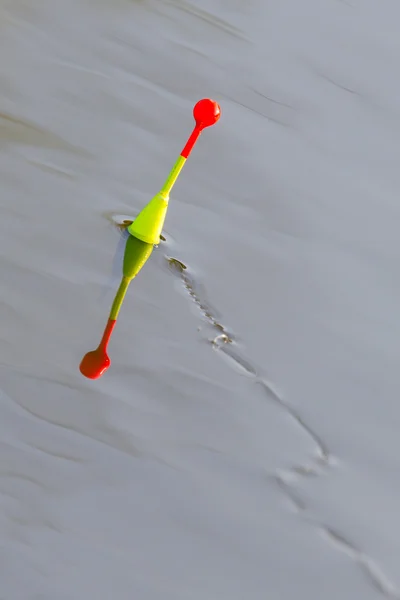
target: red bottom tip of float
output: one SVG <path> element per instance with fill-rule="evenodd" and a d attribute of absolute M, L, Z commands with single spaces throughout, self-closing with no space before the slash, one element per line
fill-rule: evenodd
<path fill-rule="evenodd" d="M 83 358 L 79 367 L 81 374 L 90 379 L 97 379 L 101 377 L 110 366 L 111 361 L 106 352 L 103 349 L 99 348 L 95 350 L 87 353 Z"/>
<path fill-rule="evenodd" d="M 88 352 L 83 358 L 79 367 L 81 374 L 90 379 L 99 379 L 110 366 L 111 361 L 106 351 L 111 335 L 116 323 L 116 319 L 109 319 L 106 326 L 102 339 L 98 348 L 95 350 Z"/>

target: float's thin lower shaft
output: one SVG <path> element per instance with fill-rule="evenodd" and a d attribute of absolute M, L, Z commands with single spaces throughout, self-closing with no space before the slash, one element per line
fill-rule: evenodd
<path fill-rule="evenodd" d="M 116 324 L 116 320 L 109 319 L 107 323 L 100 343 L 98 347 L 98 350 L 100 350 L 104 352 L 107 352 L 108 343 L 109 343 L 113 330 Z"/>
<path fill-rule="evenodd" d="M 130 278 L 124 276 L 122 279 L 110 311 L 109 320 L 116 320 L 118 316 L 120 310 L 131 280 Z"/>

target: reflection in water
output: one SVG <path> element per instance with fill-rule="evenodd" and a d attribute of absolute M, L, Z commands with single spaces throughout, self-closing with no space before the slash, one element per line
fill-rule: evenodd
<path fill-rule="evenodd" d="M 109 367 L 111 363 L 110 359 L 107 353 L 107 348 L 113 331 L 124 299 L 130 283 L 136 276 L 142 268 L 150 256 L 154 248 L 153 244 L 146 243 L 133 236 L 128 234 L 126 242 L 122 268 L 123 275 L 113 303 L 110 312 L 108 320 L 103 336 L 97 349 L 89 352 L 84 357 L 80 365 L 80 370 L 83 375 L 91 379 L 96 379 L 102 376 Z"/>

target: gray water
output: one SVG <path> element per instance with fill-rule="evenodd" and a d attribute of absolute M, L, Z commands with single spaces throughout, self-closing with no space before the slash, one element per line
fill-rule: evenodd
<path fill-rule="evenodd" d="M 396 0 L 229 0 L 35 0 L 0 0 L 0 251 L 1 255 L 0 416 L 0 600 L 369 600 L 400 597 L 400 485 L 399 324 L 400 192 L 399 5 Z M 85 380 L 77 369 L 84 353 L 97 346 L 117 283 L 112 271 L 119 235 L 113 223 L 119 215 L 134 216 L 159 189 L 192 128 L 193 103 L 207 95 L 220 102 L 222 120 L 202 136 L 175 187 L 165 225 L 165 238 L 131 287 L 110 345 L 111 368 L 101 380 Z"/>

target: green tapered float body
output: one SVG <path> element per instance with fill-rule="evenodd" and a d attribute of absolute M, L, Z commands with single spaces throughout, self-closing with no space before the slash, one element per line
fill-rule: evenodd
<path fill-rule="evenodd" d="M 123 265 L 123 276 L 129 279 L 133 279 L 141 269 L 149 257 L 153 249 L 154 245 L 142 241 L 130 234 L 126 243 Z"/>
<path fill-rule="evenodd" d="M 117 319 L 121 306 L 131 281 L 139 272 L 151 254 L 154 246 L 138 239 L 131 235 L 129 235 L 126 242 L 123 263 L 123 276 L 119 287 L 110 311 L 109 319 L 113 321 Z"/>

